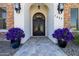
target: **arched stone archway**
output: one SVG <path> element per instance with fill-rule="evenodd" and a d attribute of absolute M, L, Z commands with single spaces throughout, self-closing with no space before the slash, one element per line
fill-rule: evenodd
<path fill-rule="evenodd" d="M 47 19 L 48 13 L 48 9 L 47 5 L 38 3 L 34 4 L 33 3 L 30 7 L 30 13 L 31 17 L 30 15 L 31 19 L 31 36 L 47 36 Z M 40 29 L 37 31 L 38 34 L 34 34 L 35 28 L 36 27 Z M 38 26 L 34 26 L 34 24 L 32 23 L 37 23 L 37 21 L 40 25 Z M 36 19 L 35 21 L 34 17 L 35 16 L 36 18 Z M 42 17 L 40 18 L 38 18 L 38 17 Z M 35 15 L 36 15 L 38 16 L 36 17 L 36 16 Z M 42 22 L 42 26 L 41 24 Z M 37 25 L 39 24 L 35 24 Z M 43 18 L 44 18 L 44 19 L 43 20 Z M 40 20 L 37 20 L 38 19 Z M 39 21 L 40 22 L 38 22 L 38 21 Z M 36 33 L 37 32 L 35 32 L 35 33 Z M 38 33 L 38 32 L 39 32 L 40 33 Z M 41 33 L 42 33 L 42 34 L 41 35 Z M 34 20 L 34 21 L 33 21 L 33 20 Z"/>

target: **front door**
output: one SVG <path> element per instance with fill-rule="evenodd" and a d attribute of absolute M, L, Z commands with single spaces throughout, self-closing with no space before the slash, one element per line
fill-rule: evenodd
<path fill-rule="evenodd" d="M 33 21 L 33 36 L 45 36 L 45 22 L 44 18 L 38 17 L 36 18 L 34 18 Z"/>

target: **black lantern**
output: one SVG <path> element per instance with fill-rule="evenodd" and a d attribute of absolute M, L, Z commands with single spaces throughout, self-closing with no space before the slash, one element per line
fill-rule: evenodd
<path fill-rule="evenodd" d="M 16 13 L 20 13 L 21 7 L 20 3 L 15 3 L 15 9 Z"/>
<path fill-rule="evenodd" d="M 58 13 L 61 14 L 62 14 L 62 13 L 64 9 L 64 3 L 59 3 L 57 7 Z"/>

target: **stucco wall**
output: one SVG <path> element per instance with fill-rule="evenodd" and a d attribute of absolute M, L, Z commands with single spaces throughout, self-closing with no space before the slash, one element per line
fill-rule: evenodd
<path fill-rule="evenodd" d="M 64 12 L 63 10 L 62 14 L 58 14 L 57 8 L 58 4 L 59 3 L 54 3 L 54 30 L 58 29 L 59 28 L 63 28 L 64 26 Z"/>
<path fill-rule="evenodd" d="M 31 33 L 30 35 L 31 30 L 31 26 L 29 25 L 31 25 L 29 12 L 29 8 L 30 4 L 21 3 L 21 9 L 20 14 L 16 13 L 16 11 L 14 11 L 14 26 L 17 27 L 18 27 L 24 30 L 25 34 L 25 38 L 23 38 L 21 42 L 23 43 L 27 41 L 28 39 L 29 37 L 30 39 Z"/>
<path fill-rule="evenodd" d="M 54 16 L 53 18 L 54 14 L 54 10 L 53 6 L 54 8 L 53 4 L 48 4 L 49 12 L 48 10 L 48 15 L 47 28 L 47 33 L 49 38 L 53 41 L 54 41 L 52 35 L 54 27 Z"/>
<path fill-rule="evenodd" d="M 24 4 L 21 4 L 21 8 L 20 13 L 16 13 L 15 9 L 14 11 L 14 27 L 18 27 L 24 30 Z"/>
<path fill-rule="evenodd" d="M 57 7 L 58 3 L 53 3 L 55 4 L 48 4 L 49 8 L 48 21 L 48 37 L 55 43 L 57 43 L 57 40 L 56 39 L 52 37 L 52 33 L 57 29 L 59 28 L 63 28 L 64 24 L 64 11 L 62 14 L 58 14 Z"/>
<path fill-rule="evenodd" d="M 22 40 L 22 44 L 23 43 L 29 39 L 27 38 L 30 38 L 32 36 L 31 33 L 32 28 L 30 27 L 32 26 L 31 19 L 31 13 L 29 9 L 30 9 L 30 6 L 33 5 L 29 3 L 27 4 L 28 3 L 24 4 L 25 3 L 21 4 L 21 9 L 22 7 L 21 12 L 22 13 L 18 14 L 14 11 L 14 21 L 15 19 L 14 23 L 15 27 L 19 27 L 23 29 L 25 32 L 26 37 Z M 55 43 L 57 43 L 56 38 L 55 40 L 52 36 L 52 34 L 54 31 L 55 30 L 58 28 L 63 28 L 64 24 L 64 15 L 63 14 L 65 13 L 59 14 L 58 15 L 57 8 L 57 4 L 55 4 L 57 3 L 53 4 L 47 3 L 49 4 L 45 4 L 48 6 L 48 10 L 47 21 L 47 27 L 46 25 L 47 31 L 47 36 Z"/>
<path fill-rule="evenodd" d="M 23 43 L 27 41 L 31 36 L 31 22 L 30 18 L 31 20 L 30 16 L 30 12 L 29 7 L 30 9 L 30 4 L 25 4 L 24 7 L 24 27 L 25 35 L 26 35 L 24 40 L 21 42 Z"/>

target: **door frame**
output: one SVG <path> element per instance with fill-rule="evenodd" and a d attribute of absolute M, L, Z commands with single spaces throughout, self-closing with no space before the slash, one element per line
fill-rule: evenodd
<path fill-rule="evenodd" d="M 40 12 L 41 13 L 45 16 L 45 35 L 43 36 L 47 36 L 47 19 L 44 13 Z M 36 37 L 38 36 L 33 36 L 33 16 L 31 18 L 31 36 Z M 32 15 L 36 14 L 38 12 L 35 13 Z M 41 37 L 40 35 L 39 37 Z"/>
<path fill-rule="evenodd" d="M 33 25 L 32 26 L 33 27 L 33 36 L 45 36 L 45 18 L 43 19 L 43 18 L 38 18 L 36 17 L 36 19 L 33 18 Z M 35 28 L 36 25 L 38 25 L 38 22 L 40 26 L 42 24 L 43 27 L 43 32 L 40 31 L 40 32 L 38 32 L 38 34 L 34 34 L 37 33 L 37 32 L 34 32 Z M 35 23 L 36 23 L 36 24 Z M 34 24 L 35 24 L 35 25 Z"/>

